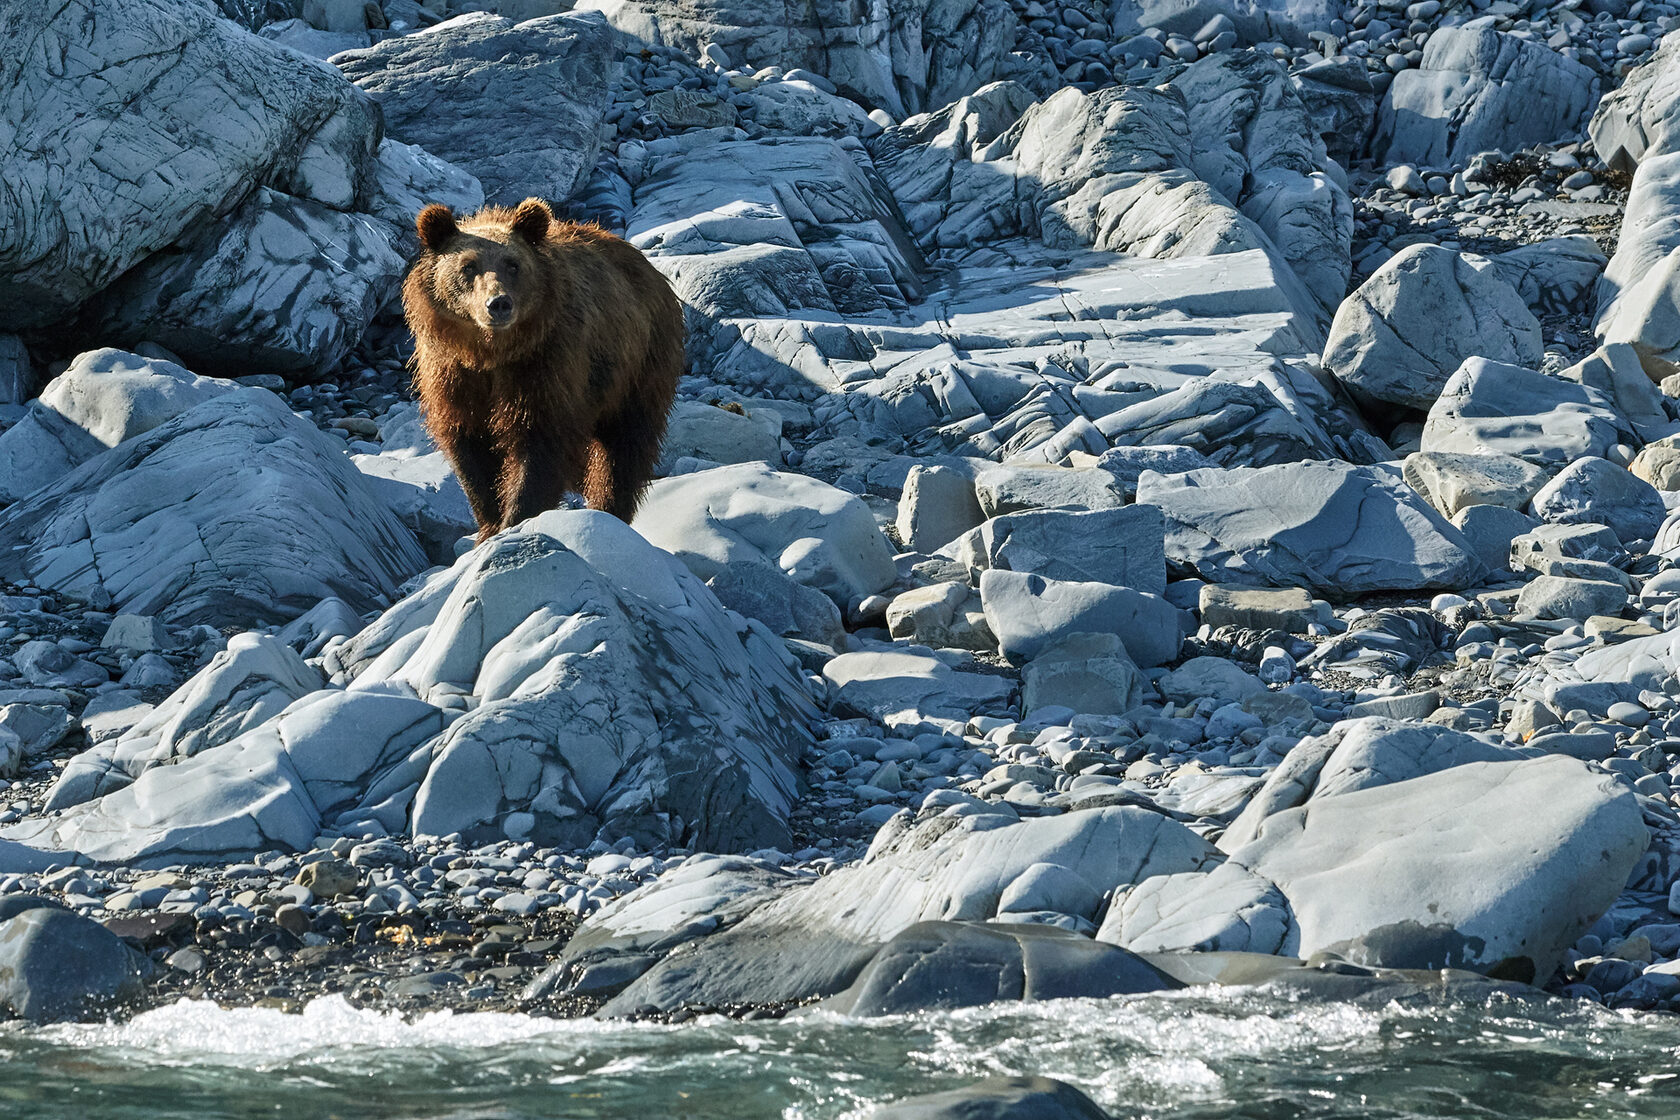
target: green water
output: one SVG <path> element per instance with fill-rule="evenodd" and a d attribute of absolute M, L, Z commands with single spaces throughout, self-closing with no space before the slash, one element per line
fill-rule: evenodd
<path fill-rule="evenodd" d="M 1680 1020 L 1557 1002 L 1443 1009 L 1294 1004 L 1270 998 L 1205 992 L 1104 1001 L 1063 1001 L 874 1020 L 823 1016 L 752 1024 L 712 1018 L 674 1026 L 558 1022 L 501 1014 L 435 1014 L 410 1021 L 322 999 L 301 1015 L 185 1003 L 145 1014 L 124 1025 L 7 1028 L 0 1036 L 0 1116 L 87 1120 L 233 1117 L 466 1118 L 832 1118 L 862 1116 L 873 1102 L 952 1087 L 991 1073 L 1042 1073 L 1076 1083 L 1121 1118 L 1445 1117 L 1680 1117 Z"/>

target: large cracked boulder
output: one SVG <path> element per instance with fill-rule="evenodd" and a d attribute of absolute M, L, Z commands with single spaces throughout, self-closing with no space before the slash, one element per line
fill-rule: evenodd
<path fill-rule="evenodd" d="M 1372 149 L 1383 165 L 1406 162 L 1435 166 L 1459 164 L 1478 151 L 1520 150 L 1574 136 L 1581 131 L 1598 102 L 1599 80 L 1595 72 L 1539 43 L 1497 30 L 1443 27 L 1430 32 L 1419 67 L 1397 73 L 1379 109 Z"/>
<path fill-rule="evenodd" d="M 1145 472 L 1139 479 L 1137 502 L 1159 506 L 1166 518 L 1166 552 L 1169 563 L 1188 567 L 1210 582 L 1307 588 L 1326 597 L 1345 598 L 1382 590 L 1418 590 L 1472 586 L 1485 572 L 1468 541 L 1391 470 L 1328 461 L 1292 463 L 1260 468 L 1204 468 L 1173 475 Z"/>
<path fill-rule="evenodd" d="M 212 364 L 208 368 L 313 379 L 329 371 L 345 357 L 394 293 L 406 263 L 397 248 L 399 227 L 362 213 L 350 213 L 261 187 L 236 212 L 193 233 L 130 270 L 88 306 L 83 321 L 96 336 L 131 342 L 146 339 Z"/>
<path fill-rule="evenodd" d="M 1002 0 L 894 0 L 883 4 L 858 0 L 598 0 L 583 0 L 578 9 L 599 11 L 633 42 L 677 47 L 693 57 L 709 42 L 721 48 L 733 65 L 750 69 L 771 66 L 809 69 L 825 76 L 844 94 L 869 107 L 881 107 L 896 118 L 948 104 L 995 80 L 1020 79 L 1040 89 L 1052 88 L 1057 78 L 1046 59 L 1028 59 L 1016 52 L 1023 30 L 1014 10 Z"/>
<path fill-rule="evenodd" d="M 91 459 L 8 508 L 0 518 L 0 578 L 43 587 L 84 600 L 107 600 L 124 612 L 156 616 L 180 625 L 242 626 L 289 621 L 325 598 L 338 597 L 360 612 L 380 607 L 401 583 L 427 565 L 414 536 L 374 494 L 344 455 L 341 444 L 296 415 L 275 395 L 259 388 L 224 392 Z"/>
<path fill-rule="evenodd" d="M 246 33 L 206 6 L 133 0 L 20 0 L 0 8 L 0 39 L 9 45 L 0 96 L 0 302 L 10 327 L 43 326 L 66 319 L 92 297 L 154 252 L 232 212 L 260 185 L 335 210 L 352 210 L 367 199 L 380 135 L 378 108 L 329 66 Z"/>
<path fill-rule="evenodd" d="M 467 169 L 481 181 L 488 202 L 512 205 L 533 194 L 558 202 L 572 196 L 593 170 L 600 145 L 600 130 L 621 50 L 611 29 L 599 16 L 567 13 L 522 22 L 474 11 L 415 34 L 390 39 L 365 50 L 347 51 L 333 57 L 336 66 L 379 104 L 390 135 Z"/>
<path fill-rule="evenodd" d="M 251 639 L 209 667 L 108 753 L 71 761 L 57 815 L 15 827 L 9 839 L 98 860 L 219 858 L 269 847 L 306 847 L 324 826 L 365 833 L 460 834 L 474 844 L 505 837 L 570 848 L 631 837 L 642 847 L 677 843 L 720 852 L 787 845 L 787 813 L 800 784 L 794 768 L 810 736 L 807 688 L 774 636 L 722 608 L 699 580 L 614 518 L 594 511 L 554 511 L 475 549 L 326 656 L 334 685 L 311 687 L 317 674 L 291 651 L 267 639 Z"/>
<path fill-rule="evenodd" d="M 1336 311 L 1323 356 L 1323 365 L 1369 407 L 1386 405 L 1427 412 L 1454 371 L 1471 355 L 1523 366 L 1538 366 L 1544 355 L 1540 323 L 1491 260 L 1423 243 L 1406 247 L 1377 269 Z"/>

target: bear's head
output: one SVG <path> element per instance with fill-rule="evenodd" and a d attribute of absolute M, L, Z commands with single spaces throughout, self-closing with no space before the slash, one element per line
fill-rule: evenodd
<path fill-rule="evenodd" d="M 433 305 L 452 317 L 470 321 L 491 335 L 511 329 L 540 308 L 545 299 L 543 262 L 539 253 L 554 217 L 542 200 L 530 197 L 512 211 L 492 207 L 459 223 L 447 207 L 434 203 L 423 208 L 416 217 L 416 228 L 424 251 L 419 265 L 427 269 Z"/>

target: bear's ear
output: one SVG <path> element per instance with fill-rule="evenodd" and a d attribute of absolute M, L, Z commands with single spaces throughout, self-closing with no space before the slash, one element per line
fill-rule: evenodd
<path fill-rule="evenodd" d="M 525 199 L 515 210 L 511 227 L 514 232 L 533 245 L 541 244 L 545 238 L 553 218 L 551 210 L 543 200 L 534 197 Z"/>
<path fill-rule="evenodd" d="M 434 203 L 426 206 L 418 214 L 416 220 L 416 228 L 419 238 L 426 250 L 435 253 L 440 252 L 444 246 L 458 231 L 456 221 L 449 208 L 441 204 Z"/>

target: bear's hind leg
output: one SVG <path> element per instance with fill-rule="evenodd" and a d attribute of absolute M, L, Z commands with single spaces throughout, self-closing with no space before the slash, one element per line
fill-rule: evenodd
<path fill-rule="evenodd" d="M 623 410 L 598 424 L 589 459 L 589 471 L 583 493 L 590 508 L 606 511 L 629 524 L 654 473 L 665 428 L 665 412 L 651 416 L 632 407 Z"/>

